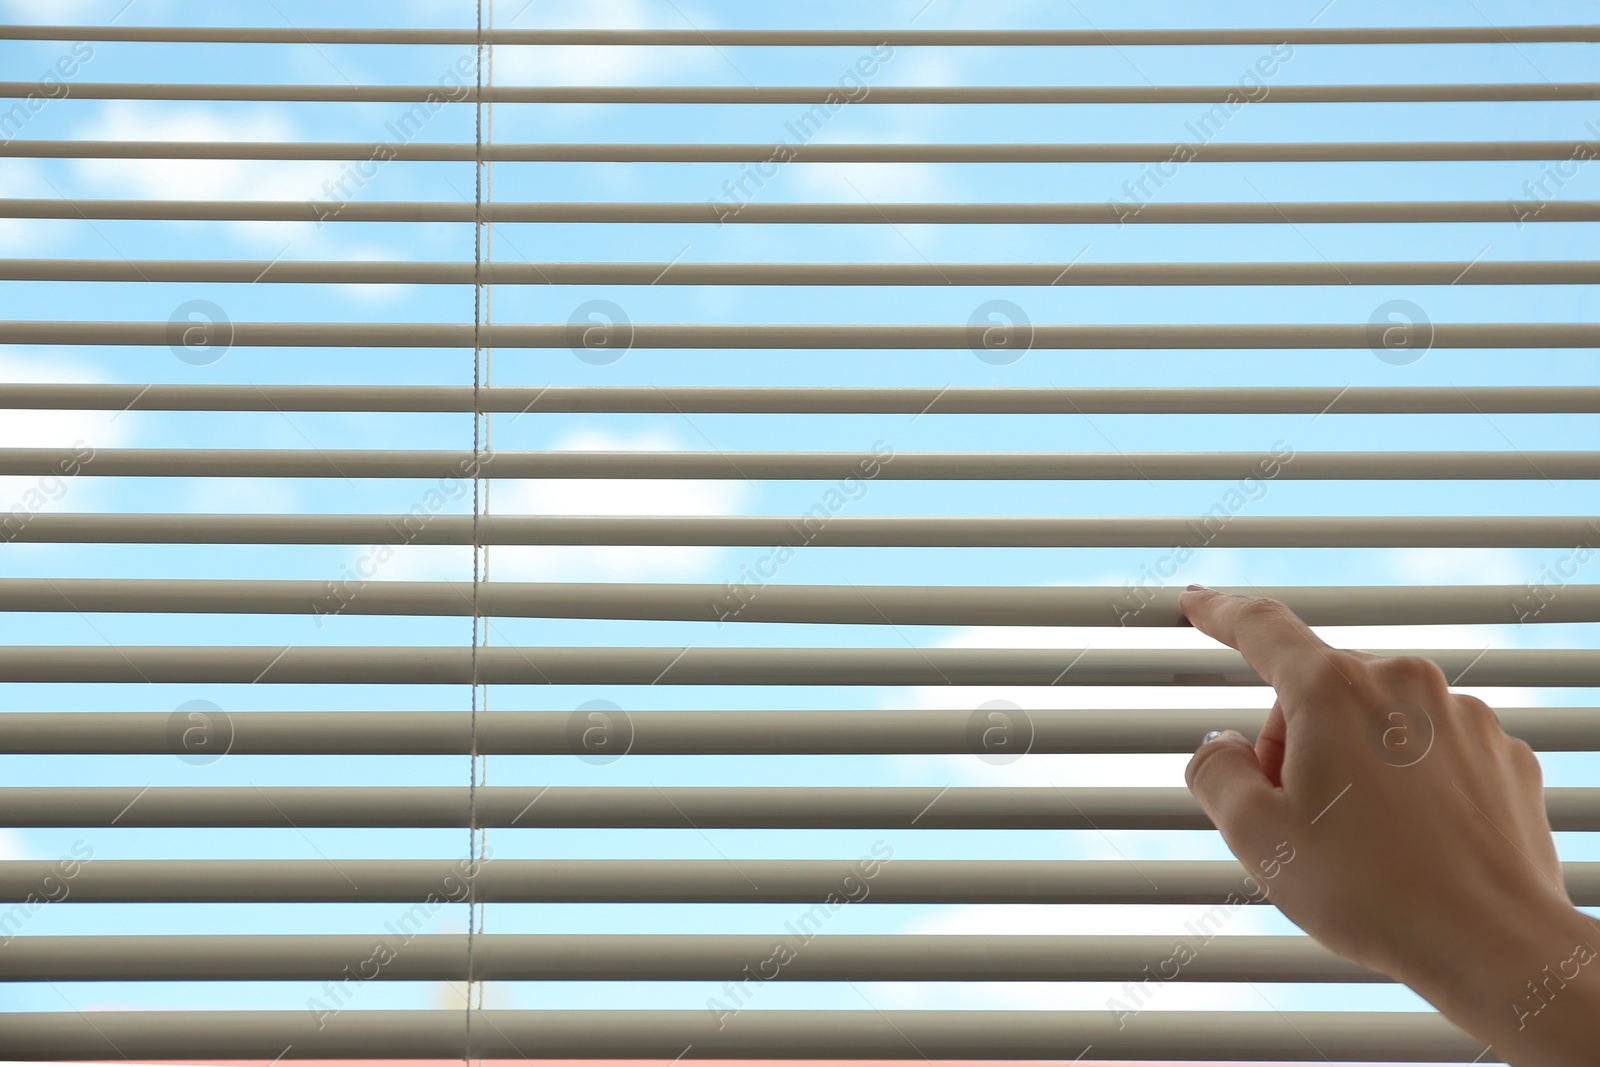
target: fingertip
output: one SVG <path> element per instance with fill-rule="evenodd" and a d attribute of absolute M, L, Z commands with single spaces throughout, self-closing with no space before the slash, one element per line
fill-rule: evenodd
<path fill-rule="evenodd" d="M 1223 595 L 1216 590 L 1200 584 L 1191 584 L 1179 594 L 1179 604 L 1180 610 L 1192 623 L 1195 612 L 1214 599 Z"/>
<path fill-rule="evenodd" d="M 1259 765 L 1253 743 L 1238 731 L 1230 730 L 1210 731 L 1205 735 L 1188 764 L 1185 773 L 1186 784 L 1194 791 L 1204 765 L 1220 760 L 1225 765 L 1243 764 L 1259 773 Z"/>
<path fill-rule="evenodd" d="M 1237 731 L 1230 729 L 1225 730 L 1211 730 L 1204 735 L 1201 741 L 1202 746 L 1218 740 L 1239 741 L 1249 744 L 1249 739 Z"/>
<path fill-rule="evenodd" d="M 1236 855 L 1250 854 L 1280 818 L 1280 807 L 1275 801 L 1276 789 L 1265 773 L 1252 742 L 1235 730 L 1224 730 L 1210 735 L 1198 748 L 1186 768 L 1185 780 L 1196 802 Z"/>

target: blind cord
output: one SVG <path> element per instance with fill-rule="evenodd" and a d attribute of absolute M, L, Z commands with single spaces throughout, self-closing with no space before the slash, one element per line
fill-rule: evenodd
<path fill-rule="evenodd" d="M 479 697 L 478 664 L 480 600 L 482 421 L 483 350 L 481 344 L 483 316 L 482 272 L 483 260 L 483 168 L 484 0 L 476 0 L 475 78 L 477 91 L 474 110 L 473 357 L 472 590 L 469 744 L 469 864 L 467 874 L 469 912 L 466 945 L 466 989 L 463 1062 L 471 1062 L 474 969 L 473 964 L 474 942 L 480 906 L 476 897 L 476 876 L 481 854 L 476 809 L 480 762 L 477 733 Z"/>
<path fill-rule="evenodd" d="M 481 165 L 484 181 L 484 203 L 493 203 L 493 161 L 485 159 Z M 487 284 L 479 288 L 483 301 L 483 323 L 488 325 L 493 323 L 492 286 Z M 481 229 L 483 240 L 483 263 L 493 263 L 493 224 L 486 224 Z M 484 411 L 482 415 L 483 425 L 483 446 L 485 455 L 492 454 L 492 412 Z M 483 389 L 492 389 L 492 347 L 484 346 L 483 351 Z M 486 85 L 492 88 L 494 84 L 494 44 L 490 41 L 485 44 Z M 486 104 L 485 143 L 492 145 L 494 141 L 494 103 L 492 99 Z M 482 583 L 490 582 L 491 547 L 483 544 L 479 549 L 482 562 Z M 482 483 L 483 503 L 482 512 L 485 516 L 492 508 L 492 482 L 486 481 Z M 488 786 L 488 760 L 485 754 L 479 756 L 479 785 Z M 479 907 L 477 911 L 477 935 L 485 934 L 487 907 Z M 487 25 L 492 34 L 495 21 L 495 0 L 488 0 Z M 480 855 L 487 855 L 487 827 L 479 830 Z M 486 993 L 484 983 L 480 981 L 477 985 L 479 1011 L 484 1010 Z M 481 687 L 481 710 L 488 712 L 489 695 L 488 686 Z M 483 620 L 481 639 L 486 647 L 489 637 L 489 624 L 486 616 Z"/>

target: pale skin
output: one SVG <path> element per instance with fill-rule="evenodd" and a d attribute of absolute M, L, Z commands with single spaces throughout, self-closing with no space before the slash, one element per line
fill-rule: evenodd
<path fill-rule="evenodd" d="M 1288 841 L 1294 856 L 1263 882 L 1270 901 L 1327 949 L 1406 984 L 1493 1051 L 1483 1057 L 1523 1067 L 1591 1067 L 1600 1061 L 1600 923 L 1575 909 L 1566 891 L 1545 810 L 1540 765 L 1527 744 L 1506 734 L 1492 710 L 1477 698 L 1451 693 L 1440 668 L 1425 659 L 1384 657 L 1330 647 L 1280 603 L 1192 587 L 1181 596 L 1182 611 L 1199 631 L 1237 650 L 1276 693 L 1276 702 L 1256 742 L 1229 730 L 1202 743 L 1186 770 L 1189 787 L 1237 857 L 1252 871 L 1283 857 L 1279 845 Z"/>

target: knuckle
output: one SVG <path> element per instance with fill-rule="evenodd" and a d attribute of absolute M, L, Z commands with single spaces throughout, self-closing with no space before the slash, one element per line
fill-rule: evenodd
<path fill-rule="evenodd" d="M 1506 750 L 1513 766 L 1534 784 L 1542 783 L 1542 766 L 1533 748 L 1521 739 L 1508 737 L 1506 741 Z"/>
<path fill-rule="evenodd" d="M 1399 656 L 1378 661 L 1377 668 L 1385 678 L 1396 683 L 1413 685 L 1431 689 L 1444 690 L 1448 689 L 1448 682 L 1443 672 L 1436 663 L 1424 657 L 1412 656 Z"/>
<path fill-rule="evenodd" d="M 1276 599 L 1261 597 L 1247 599 L 1239 606 L 1238 611 L 1241 619 L 1256 625 L 1280 622 L 1289 617 L 1289 611 L 1286 605 Z"/>
<path fill-rule="evenodd" d="M 1500 726 L 1498 716 L 1486 702 L 1474 696 L 1457 694 L 1454 698 L 1457 706 L 1468 720 L 1479 725 L 1492 726 L 1498 733 Z"/>

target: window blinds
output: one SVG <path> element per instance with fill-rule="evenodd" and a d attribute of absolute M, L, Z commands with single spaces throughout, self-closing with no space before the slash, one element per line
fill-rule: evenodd
<path fill-rule="evenodd" d="M 1544 416 L 1591 438 L 1600 389 L 1583 382 L 1600 330 L 1559 295 L 1545 318 L 1431 320 L 1393 287 L 1522 287 L 1536 295 L 1600 280 L 1569 224 L 1600 221 L 1600 205 L 1538 175 L 1572 173 L 1595 155 L 1594 125 L 1562 139 L 1391 137 L 1372 106 L 1542 107 L 1596 100 L 1600 85 L 1574 80 L 1385 83 L 941 84 L 866 85 L 865 66 L 836 85 L 494 84 L 493 49 L 699 52 L 757 72 L 793 53 L 1082 55 L 1136 49 L 1342 57 L 1363 48 L 1585 50 L 1597 26 L 1243 29 L 515 29 L 478 14 L 470 29 L 4 25 L 0 39 L 69 49 L 43 80 L 3 82 L 6 166 L 84 166 L 86 161 L 336 161 L 343 176 L 301 199 L 42 195 L 0 199 L 3 219 L 83 228 L 99 254 L 8 256 L 2 343 L 51 363 L 93 351 L 115 379 L 7 381 L 0 481 L 18 488 L 0 527 L 17 570 L 0 578 L 0 607 L 17 619 L 0 654 L 0 749 L 21 778 L 37 758 L 61 781 L 0 787 L 4 826 L 82 831 L 61 857 L 0 860 L 0 980 L 55 990 L 61 1002 L 0 1014 L 0 1055 L 10 1059 L 512 1057 L 1471 1061 L 1487 1052 L 1429 1011 L 1281 1010 L 1263 995 L 1223 1011 L 1141 1010 L 1181 934 L 816 933 L 834 913 L 920 905 L 1191 906 L 1206 925 L 1262 903 L 1261 883 L 1223 858 L 1000 858 L 967 835 L 954 856 L 923 857 L 916 838 L 944 831 L 1105 832 L 1210 829 L 1185 789 L 1126 785 L 883 785 L 852 777 L 870 756 L 948 755 L 1000 769 L 1051 756 L 1181 755 L 1210 728 L 1258 729 L 1266 711 L 1193 694 L 1260 683 L 1234 652 L 1192 644 L 939 645 L 900 627 L 1077 627 L 1166 632 L 1182 625 L 1172 573 L 1079 583 L 969 584 L 965 550 L 1103 551 L 1515 550 L 1557 568 L 1485 584 L 1242 583 L 1326 627 L 1600 623 L 1600 588 L 1573 578 L 1600 536 L 1600 518 L 1529 510 L 1531 501 L 1591 501 L 1600 452 L 1514 444 L 1491 416 Z M 1144 187 L 1035 200 L 789 199 L 721 176 L 774 166 L 775 145 L 727 107 L 790 105 L 802 116 L 931 104 L 1040 118 L 1030 141 L 822 136 L 783 146 L 783 166 L 984 166 L 1002 193 L 1013 168 L 1216 167 L 1215 200 Z M 393 142 L 272 137 L 93 135 L 61 114 L 90 102 L 421 104 L 456 124 Z M 904 583 L 776 580 L 729 567 L 725 580 L 676 581 L 683 558 L 634 581 L 558 581 L 559 566 L 520 582 L 492 576 L 490 549 L 855 550 L 917 560 Z M 1600 749 L 1595 708 L 1538 705 L 1542 688 L 1594 689 L 1600 653 L 1579 637 L 1420 649 L 1457 683 L 1525 693 L 1499 712 L 1507 729 L 1547 753 Z M 753 1006 L 752 968 L 770 983 L 1111 983 L 1104 1009 L 1043 1010 Z M 780 445 L 846 424 L 823 416 L 1009 424 L 1107 418 L 1132 438 L 1151 425 L 1155 449 Z M 167 45 L 410 51 L 402 84 L 168 81 Z M 664 248 L 650 228 L 743 250 L 769 224 L 773 250 L 822 226 L 884 234 L 898 261 L 544 257 L 563 227 L 624 227 L 594 248 Z M 1379 310 L 1264 323 L 1164 313 L 1101 323 L 1093 290 L 1263 287 L 1264 302 L 1365 285 Z M 1202 122 L 1302 104 L 1369 108 L 1263 140 L 1088 137 L 1051 105 L 1198 106 Z M 301 320 L 290 296 L 274 317 L 236 320 L 207 298 L 152 319 L 120 311 L 170 285 L 243 288 L 428 286 L 451 302 Z M 1383 984 L 1297 935 L 1210 932 L 1177 976 L 1187 983 Z M 769 515 L 666 507 L 650 481 L 861 488 L 933 481 L 940 496 L 895 496 L 883 513 L 824 505 Z M 1262 486 L 1307 482 L 1315 509 L 1096 511 L 1098 484 Z M 610 198 L 602 178 L 540 178 L 568 199 L 494 199 L 517 167 L 623 163 L 636 174 L 719 163 L 699 199 Z M 764 321 L 632 321 L 614 299 L 674 307 L 676 287 L 843 287 Z M 1359 448 L 1195 447 L 1160 428 L 1289 416 L 1365 421 Z M 712 983 L 706 1008 L 620 1006 L 605 992 L 576 1007 L 495 1006 L 482 983 Z M 1342 177 L 1390 163 L 1424 169 L 1491 164 L 1537 179 L 1501 199 L 1359 192 Z M 1024 226 L 1130 233 L 1143 259 L 1012 261 L 978 226 Z M 596 449 L 516 435 L 546 419 L 619 415 L 682 420 L 689 441 Z M 688 784 L 539 781 L 489 784 L 486 758 L 608 765 L 679 759 Z M 383 855 L 326 855 L 305 829 L 469 830 L 470 847 Z M 710 853 L 673 857 L 641 835 L 610 839 L 636 855 L 515 853 L 538 830 L 678 830 Z M 784 905 L 806 935 L 677 931 L 669 905 Z M 213 223 L 315 226 L 318 254 L 249 258 L 205 250 Z M 642 933 L 595 910 L 566 932 L 494 932 L 487 905 L 645 905 Z M 262 935 L 251 907 L 380 907 L 399 924 Z M 1434 255 L 1440 224 L 1538 232 L 1554 255 Z M 450 226 L 455 258 L 376 258 L 363 226 Z M 374 553 L 468 548 L 470 581 L 366 573 Z M 138 445 L 57 444 L 38 416 L 151 419 Z M 81 983 L 170 983 L 193 1002 L 152 1011 L 79 1006 Z M 594 107 L 636 107 L 633 134 L 663 105 L 683 105 L 692 141 L 609 139 Z M 840 760 L 823 785 L 747 784 L 726 762 L 794 756 Z M 909 686 L 1044 691 L 1037 706 L 907 707 Z M 1506 351 L 1490 383 L 1372 376 L 1374 369 Z M 305 983 L 305 1009 L 219 1007 L 201 983 Z M 1463 486 L 1435 515 L 1361 507 L 1362 493 L 1389 482 Z M 234 617 L 294 616 L 357 638 L 229 642 Z M 1412 227 L 1401 246 L 1375 229 L 1365 260 L 1325 256 L 1299 226 Z M 883 316 L 886 289 L 952 287 L 974 315 Z M 495 138 L 493 103 L 504 126 L 530 105 L 587 109 L 559 128 L 598 136 Z M 1546 800 L 1557 831 L 1600 831 L 1600 790 L 1552 786 Z M 441 169 L 432 199 L 388 199 L 362 176 L 377 164 Z M 589 483 L 610 506 L 582 515 L 514 496 L 516 484 Z M 409 762 L 375 785 L 354 757 L 448 758 L 466 784 L 418 784 Z M 1446 416 L 1487 420 L 1496 432 L 1481 447 L 1431 448 L 1415 426 Z M 893 831 L 845 859 L 819 857 L 789 831 Z M 447 1006 L 371 1008 L 379 982 L 443 983 Z M 695 417 L 756 416 L 758 447 L 721 447 Z M 60 318 L 29 318 L 42 282 L 95 285 Z M 1022 314 L 1035 289 L 1085 290 L 1073 319 Z M 1050 365 L 1034 380 L 916 373 L 947 352 L 968 371 Z M 1061 698 L 1076 688 L 1152 687 L 1158 708 Z M 1266 197 L 1252 184 L 1287 166 L 1328 198 Z M 1192 224 L 1207 255 L 1177 258 L 1141 234 Z M 1571 861 L 1567 886 L 1580 906 L 1600 906 L 1600 863 Z M 1034 514 L 1008 513 L 1007 484 L 1066 487 Z M 1218 369 L 1210 385 L 1166 384 L 1165 352 Z M 292 830 L 315 855 L 273 856 L 244 830 Z M 558 292 L 573 316 L 522 315 L 517 289 Z M 754 640 L 758 626 L 833 627 L 834 642 Z M 755 856 L 733 858 L 707 831 L 769 830 Z M 229 711 L 206 699 L 151 711 L 169 693 L 240 686 Z M 127 776 L 139 757 L 163 761 L 163 782 L 108 786 L 95 772 Z M 238 830 L 191 849 L 124 831 Z M 341 440 L 372 431 L 394 447 L 324 445 L 300 426 L 309 415 Z M 1368 381 L 1289 372 L 1355 354 Z M 245 762 L 244 776 L 219 785 L 169 772 Z M 262 486 L 277 480 L 326 483 L 315 506 Z M 175 933 L 147 931 L 164 905 L 198 918 Z M 1256 349 L 1276 353 L 1243 384 L 1226 368 Z M 651 623 L 682 624 L 683 644 L 641 641 Z M 350 546 L 372 546 L 336 577 L 295 568 L 351 559 Z M 921 254 L 928 227 L 946 227 L 947 260 Z M 207 382 L 224 353 L 269 352 Z M 517 619 L 568 641 L 505 639 Z M 446 933 L 422 920 L 465 907 L 467 926 Z M 603 376 L 626 353 L 644 381 Z M 630 711 L 587 692 L 640 693 Z M 1112 384 L 1072 368 L 1093 358 Z M 1236 231 L 1246 254 L 1216 255 Z"/>

